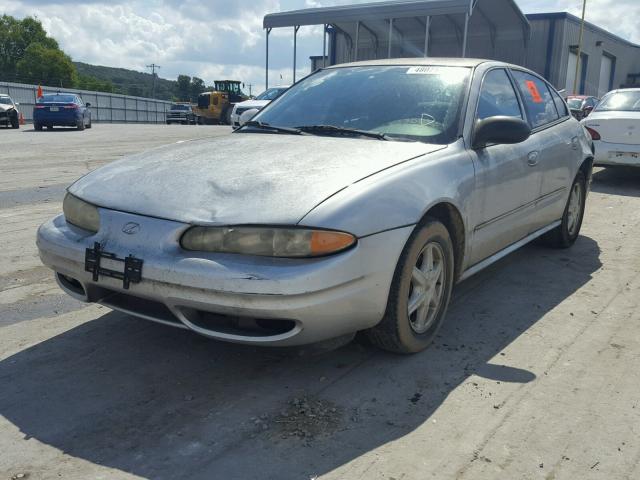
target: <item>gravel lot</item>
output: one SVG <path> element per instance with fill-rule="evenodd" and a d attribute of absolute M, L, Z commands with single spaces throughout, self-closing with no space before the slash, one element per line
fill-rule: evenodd
<path fill-rule="evenodd" d="M 60 211 L 64 188 L 80 175 L 124 155 L 172 142 L 230 133 L 230 128 L 151 125 L 96 125 L 90 130 L 34 133 L 29 126 L 18 131 L 0 129 L 0 413 L 0 480 L 11 479 L 274 479 L 550 479 L 639 479 L 640 471 L 640 170 L 600 170 L 596 173 L 581 237 L 572 249 L 560 252 L 530 245 L 459 286 L 437 343 L 425 353 L 409 357 L 392 356 L 357 342 L 324 355 L 310 350 L 263 350 L 220 343 L 95 306 L 85 306 L 62 294 L 38 258 L 34 241 L 37 225 Z"/>

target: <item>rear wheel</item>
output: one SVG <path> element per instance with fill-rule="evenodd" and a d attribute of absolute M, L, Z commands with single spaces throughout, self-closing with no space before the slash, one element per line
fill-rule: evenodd
<path fill-rule="evenodd" d="M 579 171 L 572 185 L 570 193 L 560 225 L 543 236 L 542 241 L 547 245 L 554 248 L 568 248 L 572 246 L 578 238 L 584 216 L 587 192 L 586 189 L 586 178 L 583 172 Z"/>
<path fill-rule="evenodd" d="M 47 130 L 53 130 L 53 125 L 48 125 L 46 126 Z"/>
<path fill-rule="evenodd" d="M 223 123 L 226 125 L 230 125 L 231 123 L 232 107 L 230 107 L 224 112 L 223 119 Z"/>
<path fill-rule="evenodd" d="M 82 131 L 85 129 L 84 117 L 77 122 L 77 130 Z"/>
<path fill-rule="evenodd" d="M 43 127 L 42 125 L 38 123 L 34 123 L 34 130 L 38 131 L 42 131 Z"/>
<path fill-rule="evenodd" d="M 372 343 L 383 349 L 398 353 L 414 353 L 425 349 L 433 340 L 444 320 L 453 285 L 454 265 L 453 247 L 450 236 L 445 226 L 435 219 L 429 219 L 414 232 L 405 247 L 395 271 L 384 318 L 378 325 L 366 332 Z"/>
<path fill-rule="evenodd" d="M 86 126 L 87 130 L 88 129 L 92 128 L 92 121 L 91 117 L 89 117 L 89 121 L 87 125 Z"/>

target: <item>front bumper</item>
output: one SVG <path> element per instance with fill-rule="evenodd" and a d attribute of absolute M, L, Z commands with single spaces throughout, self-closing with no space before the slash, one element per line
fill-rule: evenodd
<path fill-rule="evenodd" d="M 624 144 L 619 144 L 604 142 L 600 140 L 594 140 L 595 157 L 594 164 L 599 165 L 640 166 L 640 145 Z"/>
<path fill-rule="evenodd" d="M 232 342 L 277 346 L 287 346 L 311 343 L 370 328 L 380 321 L 385 311 L 389 290 L 397 260 L 413 228 L 408 227 L 360 239 L 356 247 L 339 255 L 315 259 L 279 259 L 233 255 L 186 252 L 179 248 L 178 239 L 189 225 L 108 210 L 101 209 L 101 231 L 94 236 L 67 224 L 63 216 L 59 216 L 41 226 L 38 232 L 37 243 L 43 263 L 54 270 L 61 288 L 81 301 L 98 303 L 154 321 L 192 330 L 205 336 Z M 122 257 L 132 255 L 143 260 L 142 281 L 124 288 L 122 280 L 100 276 L 97 283 L 85 269 L 85 251 L 96 243 L 100 243 L 103 249 Z M 136 236 L 122 233 L 123 226 L 132 222 L 141 226 Z"/>

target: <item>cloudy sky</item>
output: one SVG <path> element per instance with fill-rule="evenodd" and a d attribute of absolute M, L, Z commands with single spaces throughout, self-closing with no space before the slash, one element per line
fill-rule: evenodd
<path fill-rule="evenodd" d="M 256 85 L 258 91 L 264 84 L 264 33 L 261 20 L 266 13 L 337 4 L 362 3 L 367 0 L 90 0 L 86 1 L 66 0 L 0 0 L 0 12 L 20 17 L 35 15 L 42 21 L 49 34 L 58 40 L 62 48 L 76 60 L 96 64 L 144 70 L 147 64 L 155 63 L 161 66 L 160 77 L 174 79 L 181 73 L 199 76 L 209 83 L 215 79 L 232 78 Z M 587 20 L 629 40 L 640 43 L 640 31 L 637 27 L 640 10 L 640 0 L 589 0 Z M 272 38 L 271 73 L 274 83 L 290 83 L 292 74 L 292 32 L 288 29 L 275 30 Z M 309 70 L 308 56 L 322 53 L 322 27 L 302 27 L 299 33 L 299 49 L 298 64 L 305 73 Z M 580 16 L 582 0 L 515 0 L 525 13 L 557 11 L 567 11 Z"/>

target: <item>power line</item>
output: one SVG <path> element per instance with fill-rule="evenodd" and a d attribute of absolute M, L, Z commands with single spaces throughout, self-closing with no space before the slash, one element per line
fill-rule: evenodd
<path fill-rule="evenodd" d="M 156 74 L 156 69 L 160 69 L 162 67 L 154 63 L 150 64 L 152 65 L 147 65 L 146 68 L 150 68 L 152 71 L 153 82 L 152 89 L 152 98 L 155 98 L 156 82 L 157 75 Z"/>

